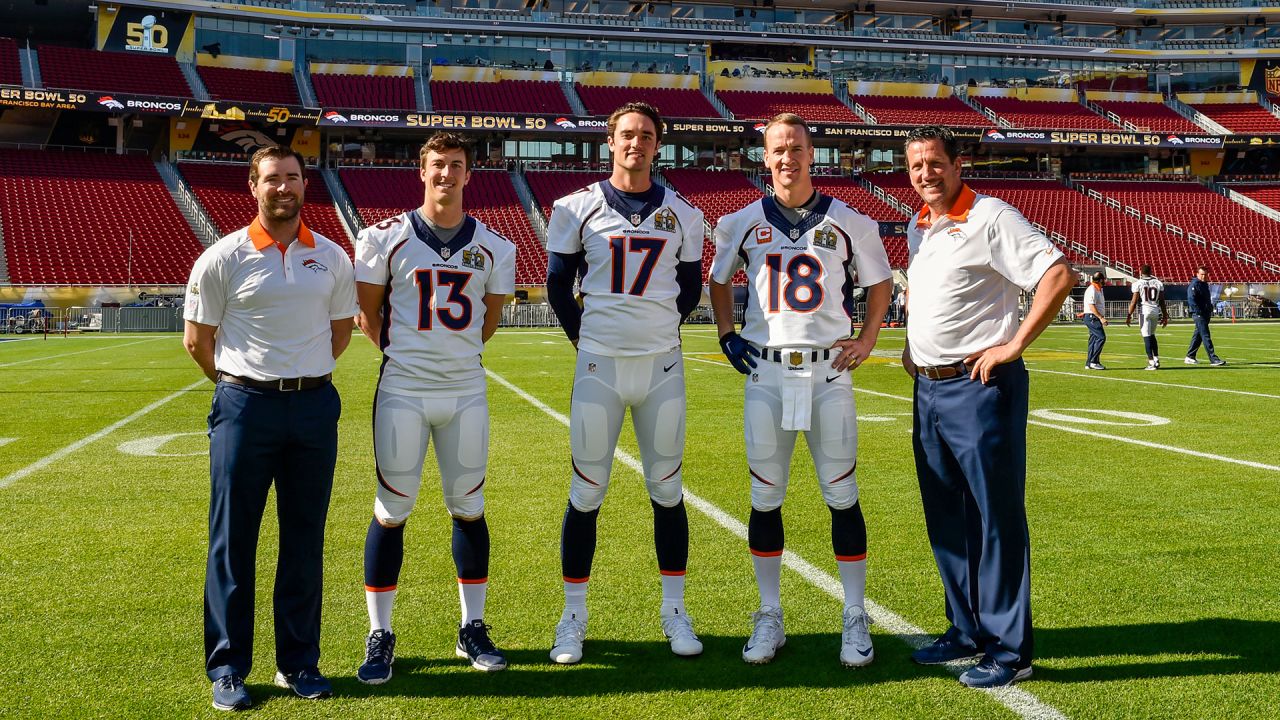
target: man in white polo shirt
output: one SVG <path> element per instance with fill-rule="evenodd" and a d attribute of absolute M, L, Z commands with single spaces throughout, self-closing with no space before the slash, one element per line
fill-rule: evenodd
<path fill-rule="evenodd" d="M 249 185 L 260 209 L 252 224 L 219 240 L 197 259 L 186 291 L 184 345 L 201 369 L 216 385 L 209 417 L 211 496 L 204 618 L 207 675 L 213 682 L 213 705 L 220 710 L 243 710 L 253 704 L 243 684 L 251 668 L 254 621 L 255 559 L 259 529 L 271 485 L 276 488 L 280 543 L 275 585 L 276 683 L 310 700 L 331 696 L 331 685 L 318 670 L 324 529 L 336 458 L 340 398 L 330 380 L 336 359 L 348 346 L 357 309 L 352 262 L 342 247 L 306 228 L 300 217 L 306 183 L 302 158 L 292 148 L 272 147 L 260 149 L 251 159 Z"/>
<path fill-rule="evenodd" d="M 914 129 L 904 144 L 910 180 L 926 206 L 909 226 L 908 338 L 901 360 L 914 381 L 913 445 L 928 534 L 944 587 L 946 613 L 951 626 L 944 635 L 911 655 L 918 664 L 938 664 L 981 655 L 981 660 L 959 677 L 964 685 L 981 688 L 1005 686 L 1030 676 L 1033 649 L 1030 604 L 1029 540 L 1025 507 L 1028 376 L 1020 355 L 1053 319 L 1073 284 L 1073 273 L 1060 252 L 1013 207 L 995 198 L 975 193 L 960 180 L 961 163 L 955 136 L 944 127 L 928 126 Z M 1036 293 L 1025 320 L 1018 322 L 1019 297 L 1023 291 Z"/>

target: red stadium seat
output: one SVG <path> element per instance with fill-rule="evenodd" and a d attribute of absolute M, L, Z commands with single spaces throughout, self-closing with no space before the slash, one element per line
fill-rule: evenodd
<path fill-rule="evenodd" d="M 954 96 L 945 98 L 856 95 L 849 99 L 860 105 L 880 124 L 916 126 L 926 124 L 932 124 L 956 127 L 993 127 L 991 121 Z"/>
<path fill-rule="evenodd" d="M 1218 103 L 1192 105 L 1195 109 L 1229 130 L 1241 134 L 1280 134 L 1280 119 L 1261 106 L 1252 104 Z"/>
<path fill-rule="evenodd" d="M 573 111 L 558 82 L 542 81 L 502 80 L 495 82 L 433 81 L 429 82 L 433 108 L 438 111 L 493 112 L 572 115 Z"/>
<path fill-rule="evenodd" d="M 1115 130 L 1119 127 L 1104 117 L 1077 102 L 1057 101 L 1040 101 L 1026 100 L 1014 97 L 978 96 L 973 99 L 980 104 L 996 113 L 999 117 L 1012 123 L 1014 127 L 1023 128 L 1074 129 L 1081 130 Z"/>
<path fill-rule="evenodd" d="M 11 38 L 0 37 L 0 84 L 21 85 L 22 81 L 18 49 L 18 45 Z"/>
<path fill-rule="evenodd" d="M 578 84 L 575 89 L 590 115 L 608 116 L 617 108 L 628 102 L 638 101 L 648 103 L 656 107 L 664 118 L 720 118 L 719 114 L 702 93 L 698 89 L 638 87 L 592 86 Z"/>
<path fill-rule="evenodd" d="M 1202 134 L 1206 131 L 1180 115 L 1176 111 L 1161 103 L 1151 102 L 1104 101 L 1100 100 L 1095 103 L 1106 111 L 1112 112 L 1141 129 L 1145 129 L 1151 132 L 1166 132 Z"/>
<path fill-rule="evenodd" d="M 722 100 L 736 119 L 767 119 L 777 114 L 787 112 L 798 114 L 808 122 L 839 123 L 863 123 L 859 117 L 832 94 L 747 91 L 717 91 L 716 95 Z"/>
<path fill-rule="evenodd" d="M 213 99 L 297 105 L 301 102 L 291 73 L 233 68 L 229 67 L 197 66 L 197 71 L 203 83 Z"/>
<path fill-rule="evenodd" d="M 406 76 L 379 76 L 324 74 L 313 74 L 311 78 L 319 103 L 325 107 L 401 110 L 417 110 L 413 78 Z"/>
<path fill-rule="evenodd" d="M 0 150 L 0 215 L 11 283 L 41 284 L 181 284 L 187 281 L 192 266 L 203 248 L 169 194 L 154 164 L 146 156 L 54 151 Z"/>
<path fill-rule="evenodd" d="M 38 49 L 41 77 L 45 87 L 130 93 L 148 96 L 179 97 L 194 97 L 175 60 L 170 57 L 137 53 L 109 52 L 45 45 Z"/>

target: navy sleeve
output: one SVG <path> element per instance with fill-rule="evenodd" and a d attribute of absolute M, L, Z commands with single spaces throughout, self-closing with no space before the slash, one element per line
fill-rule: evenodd
<path fill-rule="evenodd" d="M 677 280 L 679 287 L 679 292 L 677 298 L 677 308 L 682 320 L 688 317 L 696 308 L 701 298 L 702 292 L 702 262 L 700 257 L 697 261 L 680 262 L 677 267 Z"/>
<path fill-rule="evenodd" d="M 585 252 L 571 254 L 554 252 L 549 254 L 548 264 L 547 289 L 548 300 L 566 335 L 571 341 L 577 342 L 580 331 L 582 310 L 573 294 L 573 286 L 585 256 Z"/>

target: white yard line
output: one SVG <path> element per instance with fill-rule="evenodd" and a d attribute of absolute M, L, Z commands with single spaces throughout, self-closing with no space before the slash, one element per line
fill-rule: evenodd
<path fill-rule="evenodd" d="M 1108 381 L 1152 385 L 1168 388 L 1192 390 L 1259 397 L 1271 399 L 1280 399 L 1280 395 L 1271 394 L 1225 388 L 1219 388 L 1144 380 L 1117 377 L 1105 375 L 1102 371 L 1092 371 L 1088 373 L 1051 370 L 1031 366 L 1028 371 L 1040 373 L 1062 375 Z M 1153 371 L 1157 374 L 1165 371 Z M 1181 360 L 1171 361 L 1181 363 Z"/>
<path fill-rule="evenodd" d="M 984 691 L 1017 715 L 1028 720 L 1066 720 L 1064 714 L 1021 687 L 1012 686 L 995 690 Z M 930 642 L 930 637 L 921 629 L 900 616 L 866 598 L 866 609 L 876 623 L 913 648 L 918 648 Z M 785 551 L 782 562 L 803 577 L 806 581 L 838 600 L 843 601 L 843 590 L 839 582 L 792 551 Z M 743 523 L 685 488 L 684 496 L 689 505 L 707 516 L 741 540 L 747 541 L 747 528 Z M 555 410 L 491 370 L 486 369 L 486 375 L 563 425 L 569 427 L 569 418 Z M 643 477 L 642 464 L 629 453 L 619 449 L 615 453 L 616 459 Z M 958 676 L 963 668 L 948 666 Z M 691 359 L 720 364 L 697 358 Z"/>
<path fill-rule="evenodd" d="M 105 350 L 111 350 L 156 340 L 163 339 L 170 339 L 171 337 L 152 337 L 132 342 L 93 348 L 65 353 L 43 356 L 5 363 L 0 363 L 0 368 L 9 367 L 22 364 L 34 362 L 38 362 Z"/>
<path fill-rule="evenodd" d="M 0 479 L 0 489 L 4 489 L 16 482 L 48 466 L 85 446 L 106 436 L 118 429 L 146 415 L 171 401 L 196 388 L 207 383 L 207 379 L 202 378 L 188 386 L 148 405 L 128 416 L 92 434 L 74 442 Z"/>
<path fill-rule="evenodd" d="M 1258 469 L 1280 472 L 1280 466 L 1240 459 L 1132 438 L 1098 432 L 1097 430 L 1078 428 L 1035 420 L 1029 420 L 1028 424 L 1130 444 L 1227 463 L 1241 465 Z M 912 398 L 854 387 L 855 392 L 908 402 L 912 402 Z"/>

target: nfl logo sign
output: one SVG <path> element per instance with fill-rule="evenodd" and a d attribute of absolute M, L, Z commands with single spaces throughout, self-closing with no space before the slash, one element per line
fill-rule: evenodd
<path fill-rule="evenodd" d="M 1264 69 L 1265 88 L 1267 93 L 1271 95 L 1280 95 L 1280 66 L 1269 66 Z"/>
<path fill-rule="evenodd" d="M 639 225 L 642 220 L 642 216 L 638 213 L 634 213 L 630 216 L 630 220 L 633 225 Z"/>
<path fill-rule="evenodd" d="M 795 366 L 800 366 L 803 362 L 803 352 L 791 352 L 789 355 L 789 359 L 790 365 Z"/>
<path fill-rule="evenodd" d="M 796 228 L 792 228 L 789 233 L 789 237 L 793 240 L 798 239 L 800 235 L 800 231 Z"/>
<path fill-rule="evenodd" d="M 592 373 L 596 372 L 597 366 L 597 364 L 593 362 L 589 362 L 588 365 L 588 370 L 591 374 Z"/>
<path fill-rule="evenodd" d="M 442 248 L 439 254 L 441 258 L 446 260 L 451 256 L 451 251 L 447 248 Z"/>

